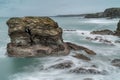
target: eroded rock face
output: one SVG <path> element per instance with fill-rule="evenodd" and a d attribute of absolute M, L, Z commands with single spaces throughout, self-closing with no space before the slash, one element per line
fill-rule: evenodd
<path fill-rule="evenodd" d="M 95 53 L 95 52 L 86 48 L 72 44 L 68 45 L 70 44 L 63 42 L 62 35 L 62 30 L 55 21 L 48 17 L 17 17 L 13 17 L 15 18 L 10 18 L 7 22 L 8 27 L 9 25 L 9 30 L 8 30 L 11 41 L 12 42 L 8 43 L 7 48 L 8 56 L 21 57 L 38 57 L 49 56 L 53 56 L 68 55 L 70 51 L 75 49 L 69 47 L 73 45 L 75 48 L 80 47 L 76 50 L 82 50 L 84 48 L 85 51 L 91 53 Z"/>

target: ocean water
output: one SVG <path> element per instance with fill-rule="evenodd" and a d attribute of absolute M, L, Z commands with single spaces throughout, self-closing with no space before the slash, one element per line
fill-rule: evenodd
<path fill-rule="evenodd" d="M 63 28 L 63 38 L 65 42 L 69 41 L 76 44 L 87 47 L 88 48 L 95 51 L 98 54 L 94 56 L 91 56 L 80 51 L 76 51 L 79 53 L 85 54 L 87 56 L 91 58 L 91 61 L 85 61 L 78 59 L 75 58 L 71 56 L 75 52 L 71 52 L 68 56 L 58 57 L 54 57 L 34 58 L 9 58 L 6 54 L 6 47 L 8 42 L 9 44 L 10 40 L 8 34 L 8 28 L 6 24 L 6 21 L 10 18 L 5 17 L 1 17 L 0 20 L 0 80 L 83 80 L 86 78 L 91 78 L 94 80 L 120 80 L 120 69 L 111 65 L 111 60 L 116 59 L 120 59 L 120 43 L 115 43 L 116 40 L 120 40 L 120 38 L 115 36 L 102 35 L 94 35 L 90 34 L 91 31 L 96 30 L 109 29 L 113 31 L 117 28 L 117 24 L 119 20 L 120 19 L 103 19 L 105 18 L 99 19 L 85 19 L 78 17 L 52 17 L 57 23 L 58 21 L 59 26 Z M 56 69 L 46 69 L 50 66 L 63 61 L 65 60 L 72 60 L 70 61 L 74 62 L 74 66 L 71 68 L 80 67 L 89 67 L 92 65 L 96 65 L 98 70 L 106 70 L 107 72 L 107 74 L 106 75 L 94 74 L 82 74 L 68 73 L 69 69 L 62 69 L 64 70 Z M 90 37 L 94 38 L 97 36 L 102 37 L 102 39 L 106 39 L 110 41 L 111 41 L 111 43 L 107 43 L 96 41 L 91 41 L 86 39 L 86 37 Z"/>

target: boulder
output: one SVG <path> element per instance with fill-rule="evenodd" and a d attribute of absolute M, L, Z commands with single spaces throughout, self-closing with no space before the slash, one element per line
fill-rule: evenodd
<path fill-rule="evenodd" d="M 91 59 L 82 54 L 76 53 L 75 55 L 71 55 L 74 57 L 78 59 L 87 60 L 85 61 L 90 61 Z"/>
<path fill-rule="evenodd" d="M 7 52 L 8 56 L 19 57 L 37 57 L 50 56 L 54 56 L 67 55 L 69 54 L 71 49 L 70 46 L 75 46 L 74 49 L 78 47 L 80 49 L 75 49 L 78 50 L 82 49 L 84 48 L 83 47 L 73 44 L 69 45 L 69 44 L 64 42 L 62 36 L 63 29 L 58 26 L 58 25 L 55 21 L 48 17 L 14 17 L 12 18 L 11 18 L 7 21 L 8 29 L 9 36 L 11 41 L 8 43 L 7 48 Z M 88 52 L 92 54 L 94 53 L 93 51 L 86 48 L 83 49 L 86 49 L 86 52 Z"/>
<path fill-rule="evenodd" d="M 115 59 L 111 61 L 111 63 L 113 66 L 120 67 L 120 59 Z"/>
<path fill-rule="evenodd" d="M 113 35 L 115 33 L 113 31 L 106 29 L 104 30 L 96 31 L 92 31 L 91 34 L 95 34 L 106 35 Z"/>

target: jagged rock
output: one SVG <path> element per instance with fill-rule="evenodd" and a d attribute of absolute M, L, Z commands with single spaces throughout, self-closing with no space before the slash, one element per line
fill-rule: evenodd
<path fill-rule="evenodd" d="M 111 63 L 113 66 L 120 67 L 120 59 L 115 59 L 114 60 L 113 59 Z"/>
<path fill-rule="evenodd" d="M 88 69 L 90 68 L 86 68 L 78 67 L 74 69 L 69 70 L 71 71 L 69 72 L 74 73 L 87 74 L 101 74 L 103 75 L 107 74 L 107 71 L 104 70 L 100 71 L 96 69 L 92 68 Z"/>
<path fill-rule="evenodd" d="M 120 19 L 117 25 L 117 28 L 114 35 L 120 36 Z"/>
<path fill-rule="evenodd" d="M 72 50 L 83 50 L 87 53 L 91 55 L 95 55 L 97 54 L 93 51 L 89 49 L 82 46 L 79 46 L 75 44 L 68 42 L 65 43 L 69 46 L 69 48 Z"/>
<path fill-rule="evenodd" d="M 91 34 L 95 34 L 106 35 L 113 35 L 114 33 L 110 30 L 106 29 L 104 30 L 96 31 L 92 31 Z"/>
<path fill-rule="evenodd" d="M 7 48 L 8 56 L 21 57 L 38 57 L 49 56 L 53 56 L 68 55 L 71 49 L 68 43 L 63 42 L 62 35 L 62 30 L 55 21 L 48 17 L 17 17 L 13 17 L 15 18 L 10 18 L 7 22 L 8 27 L 9 25 L 9 30 L 8 30 L 11 41 L 12 42 L 8 43 Z M 71 46 L 76 46 L 80 49 L 79 50 L 84 48 L 85 51 L 91 54 L 95 54 L 94 53 L 93 51 L 83 47 L 75 45 L 76 44 L 71 44 Z"/>
<path fill-rule="evenodd" d="M 90 61 L 91 59 L 82 54 L 76 53 L 75 55 L 71 55 L 74 57 L 78 59 L 87 60 L 85 61 Z"/>
<path fill-rule="evenodd" d="M 52 68 L 59 69 L 64 69 L 71 68 L 73 64 L 73 62 L 71 61 L 64 61 L 64 62 L 53 65 L 48 68 Z"/>

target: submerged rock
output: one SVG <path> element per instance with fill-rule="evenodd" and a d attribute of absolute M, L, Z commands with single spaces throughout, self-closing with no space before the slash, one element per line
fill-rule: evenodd
<path fill-rule="evenodd" d="M 74 55 L 72 56 L 78 59 L 87 60 L 85 61 L 90 61 L 91 59 L 82 54 L 77 53 Z"/>
<path fill-rule="evenodd" d="M 96 31 L 92 31 L 91 34 L 95 34 L 106 35 L 113 35 L 114 33 L 110 30 L 106 29 L 104 30 Z"/>
<path fill-rule="evenodd" d="M 100 71 L 96 69 L 92 68 L 88 69 L 90 68 L 87 69 L 87 68 L 78 67 L 69 71 L 72 73 L 76 73 L 85 74 L 100 74 L 104 75 L 108 72 L 104 70 L 102 71 Z"/>
<path fill-rule="evenodd" d="M 9 25 L 9 30 L 8 30 L 11 42 L 9 44 L 8 42 L 7 48 L 8 56 L 21 57 L 36 57 L 51 56 L 68 55 L 71 49 L 69 44 L 64 42 L 63 43 L 62 34 L 62 30 L 55 21 L 48 17 L 17 17 L 13 17 L 15 18 L 10 18 L 7 22 L 8 27 Z M 71 44 L 71 46 L 76 46 L 79 48 L 76 50 L 80 50 L 83 49 L 83 47 L 75 45 L 76 44 Z M 90 53 L 94 53 L 94 52 L 84 47 L 85 51 Z"/>
<path fill-rule="evenodd" d="M 84 78 L 86 79 L 82 79 L 85 80 L 94 80 L 91 78 Z"/>
<path fill-rule="evenodd" d="M 72 67 L 73 63 L 72 61 L 64 61 L 64 62 L 53 65 L 48 68 L 62 69 L 67 69 Z"/>
<path fill-rule="evenodd" d="M 111 63 L 113 66 L 120 67 L 120 59 L 115 59 L 114 60 L 113 59 Z"/>
<path fill-rule="evenodd" d="M 104 40 L 101 36 L 97 36 L 94 38 L 90 37 L 86 37 L 86 39 L 92 41 L 96 41 L 106 44 L 113 46 L 115 45 L 112 43 L 112 41 L 105 39 Z"/>

